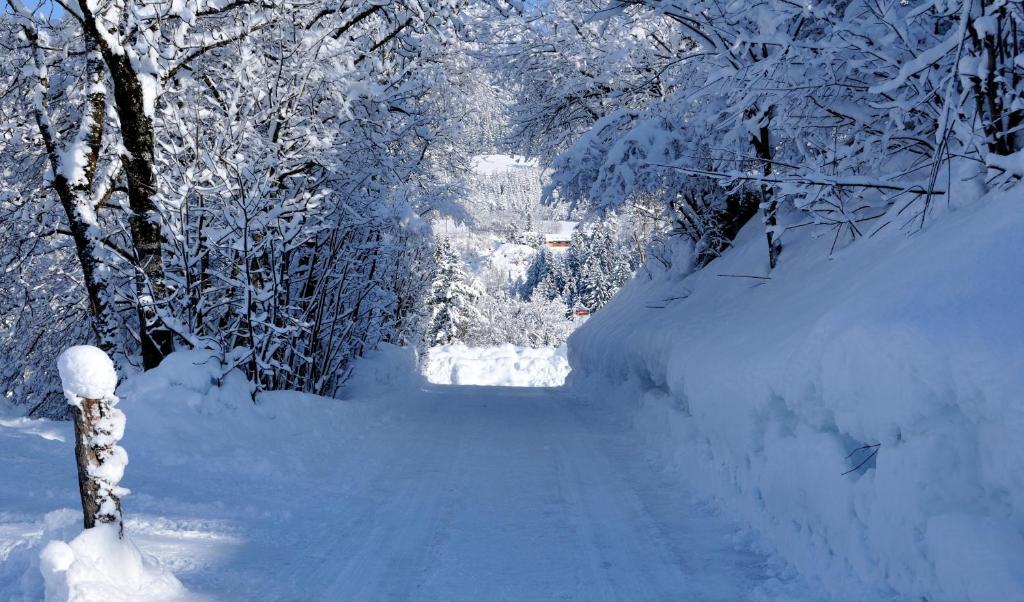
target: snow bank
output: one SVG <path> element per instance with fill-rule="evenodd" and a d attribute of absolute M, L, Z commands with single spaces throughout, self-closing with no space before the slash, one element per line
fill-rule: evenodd
<path fill-rule="evenodd" d="M 418 361 L 415 349 L 383 343 L 377 349 L 367 353 L 356 361 L 353 367 L 353 377 L 346 383 L 345 392 L 347 397 L 364 395 L 371 396 L 382 388 L 405 390 L 423 385 L 424 380 L 418 368 Z"/>
<path fill-rule="evenodd" d="M 562 386 L 569 371 L 565 347 L 532 349 L 507 345 L 483 348 L 474 348 L 459 344 L 433 347 L 429 350 L 425 370 L 426 377 L 431 383 L 444 384 L 490 386 L 547 387 Z"/>
<path fill-rule="evenodd" d="M 116 391 L 128 423 L 122 444 L 131 452 L 132 466 L 122 483 L 134 491 L 125 501 L 125 547 L 91 530 L 83 535 L 71 423 L 20 418 L 0 400 L 0 526 L 0 600 L 66 599 L 65 588 L 77 600 L 167 600 L 206 596 L 218 600 L 309 599 L 312 594 L 302 579 L 294 579 L 294 567 L 282 569 L 278 558 L 299 558 L 330 533 L 311 519 L 336 500 L 362 464 L 354 459 L 345 464 L 336 459 L 340 448 L 355 451 L 370 431 L 395 419 L 394 407 L 410 397 L 401 391 L 385 398 L 387 387 L 374 385 L 375 401 L 386 398 L 389 403 L 366 403 L 366 399 L 343 401 L 294 392 L 265 392 L 254 401 L 251 385 L 239 371 L 226 372 L 217 357 L 199 350 L 171 354 L 158 368 L 129 377 Z M 384 374 L 419 376 L 411 352 L 387 348 L 366 358 L 379 366 L 372 381 L 388 380 Z"/>
<path fill-rule="evenodd" d="M 910 237 L 894 225 L 827 258 L 831 237 L 816 239 L 802 229 L 789 231 L 779 268 L 766 280 L 719 275 L 764 275 L 765 245 L 759 224 L 748 225 L 727 255 L 695 274 L 678 271 L 639 277 L 569 339 L 570 383 L 600 399 L 615 389 L 656 456 L 698 488 L 762 531 L 801 572 L 815 576 L 840 599 L 876 599 L 886 592 L 932 600 L 1024 600 L 1024 378 L 1024 215 L 1018 198 L 994 198 L 949 212 Z M 879 592 L 857 597 L 858 587 Z"/>
<path fill-rule="evenodd" d="M 40 553 L 40 568 L 45 584 L 45 599 L 49 602 L 132 602 L 139 600 L 155 601 L 189 600 L 189 594 L 175 577 L 145 558 L 131 540 L 119 538 L 117 525 L 99 524 L 95 527 L 84 531 L 70 542 L 52 541 Z"/>

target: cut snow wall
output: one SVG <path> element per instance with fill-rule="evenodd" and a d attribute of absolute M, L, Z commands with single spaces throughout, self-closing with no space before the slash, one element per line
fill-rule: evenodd
<path fill-rule="evenodd" d="M 766 250 L 759 224 L 748 225 L 731 251 L 698 273 L 642 274 L 569 339 L 570 384 L 603 399 L 616 387 L 653 453 L 702 492 L 720 500 L 735 515 L 760 529 L 800 571 L 817 578 L 840 599 L 857 599 L 855 588 L 890 592 L 932 600 L 1024 600 L 1024 358 L 1024 214 L 1018 198 L 1005 197 L 983 201 L 947 214 L 911 236 L 893 229 L 857 242 L 828 259 L 830 240 L 814 240 L 805 229 L 790 231 L 780 265 L 768 281 L 719 275 L 764 275 Z M 846 475 L 871 449 L 846 456 L 863 444 L 881 444 L 875 457 Z"/>

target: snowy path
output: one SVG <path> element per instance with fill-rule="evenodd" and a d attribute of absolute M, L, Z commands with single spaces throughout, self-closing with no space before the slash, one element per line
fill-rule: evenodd
<path fill-rule="evenodd" d="M 777 580 L 765 558 L 750 550 L 749 537 L 737 535 L 739 528 L 720 518 L 647 464 L 622 421 L 557 389 L 430 386 L 421 393 L 347 407 L 343 425 L 327 412 L 315 440 L 309 441 L 308 427 L 280 429 L 282 441 L 268 442 L 268 454 L 248 458 L 252 473 L 208 467 L 219 475 L 188 479 L 195 463 L 173 466 L 140 448 L 128 469 L 134 493 L 128 500 L 129 532 L 142 549 L 173 570 L 192 591 L 220 600 L 716 600 L 815 599 L 801 583 Z M 26 474 L 47 472 L 31 462 L 51 462 L 57 469 L 52 491 L 46 494 L 56 508 L 74 506 L 73 474 L 66 444 L 38 439 L 24 456 Z M 53 460 L 41 460 L 43 449 L 55 450 Z M 38 511 L 38 495 L 23 506 Z"/>
<path fill-rule="evenodd" d="M 298 542 L 313 555 L 291 559 L 290 578 L 326 600 L 748 600 L 767 577 L 763 558 L 734 543 L 736 530 L 655 475 L 614 426 L 575 408 L 576 403 L 554 390 L 435 386 L 410 405 L 400 420 L 383 427 L 358 444 L 358 452 L 337 473 L 356 475 L 323 510 L 337 515 L 321 529 L 312 524 L 317 542 Z"/>

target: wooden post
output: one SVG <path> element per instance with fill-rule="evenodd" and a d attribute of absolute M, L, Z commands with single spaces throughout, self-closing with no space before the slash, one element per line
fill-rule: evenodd
<path fill-rule="evenodd" d="M 123 534 L 120 497 L 128 492 L 118 485 L 127 463 L 127 452 L 117 444 L 123 435 L 125 420 L 124 413 L 115 407 L 118 400 L 114 393 L 117 378 L 111 361 L 102 350 L 95 347 L 77 346 L 67 350 L 57 359 L 63 387 L 74 417 L 75 435 L 75 452 L 84 526 L 87 530 L 99 524 L 116 524 L 119 534 Z"/>
<path fill-rule="evenodd" d="M 75 451 L 80 492 L 85 529 L 93 528 L 96 523 L 118 523 L 119 531 L 123 529 L 121 522 L 120 488 L 114 482 L 113 487 L 104 479 L 98 476 L 104 473 L 104 464 L 121 449 L 114 443 L 104 445 L 99 443 L 110 440 L 110 430 L 102 428 L 103 419 L 111 414 L 111 410 L 121 413 L 104 400 L 83 399 L 77 406 L 72 406 L 75 426 Z"/>

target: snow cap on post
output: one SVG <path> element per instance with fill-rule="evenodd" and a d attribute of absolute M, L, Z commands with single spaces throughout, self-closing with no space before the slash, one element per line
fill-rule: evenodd
<path fill-rule="evenodd" d="M 57 362 L 63 390 L 69 404 L 78 407 L 82 399 L 101 400 L 116 402 L 117 398 L 114 394 L 117 383 L 117 375 L 112 361 L 105 352 L 95 346 L 81 345 L 68 348 L 59 356 Z"/>

